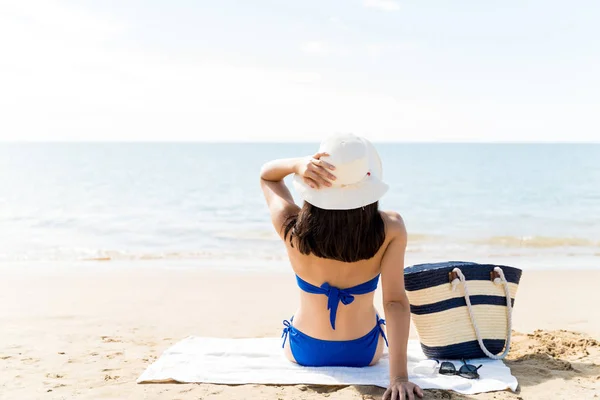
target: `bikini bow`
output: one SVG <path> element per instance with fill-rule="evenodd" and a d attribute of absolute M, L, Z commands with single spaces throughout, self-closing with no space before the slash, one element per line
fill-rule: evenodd
<path fill-rule="evenodd" d="M 284 338 L 283 345 L 282 343 L 282 348 L 286 347 L 285 346 L 285 343 L 287 339 L 288 335 L 291 330 L 292 325 L 291 324 L 288 320 L 283 320 L 283 325 L 285 326 L 283 330 L 282 335 L 281 337 Z"/>
<path fill-rule="evenodd" d="M 340 301 L 345 305 L 349 305 L 354 301 L 355 297 L 351 294 L 342 289 L 332 286 L 325 282 L 319 287 L 325 291 L 328 298 L 327 309 L 330 310 L 330 322 L 333 329 L 335 330 L 335 321 L 338 307 Z"/>

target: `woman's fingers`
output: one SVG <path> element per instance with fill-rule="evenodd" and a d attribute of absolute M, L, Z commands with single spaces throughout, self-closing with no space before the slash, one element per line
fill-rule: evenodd
<path fill-rule="evenodd" d="M 331 170 L 335 170 L 335 167 L 331 164 L 327 162 L 322 159 L 312 158 L 311 161 L 315 166 L 317 166 L 321 167 L 325 169 Z"/>
<path fill-rule="evenodd" d="M 317 156 L 320 156 L 327 153 L 317 153 L 310 161 L 306 166 L 306 168 L 302 174 L 303 177 L 306 184 L 309 184 L 312 188 L 328 187 L 332 186 L 331 182 L 337 178 L 333 174 L 328 171 L 325 167 L 329 168 L 331 165 L 321 160 L 316 159 Z"/>
<path fill-rule="evenodd" d="M 422 389 L 418 386 L 417 387 L 416 385 L 414 390 L 417 395 L 419 398 L 423 398 L 424 394 Z"/>
<path fill-rule="evenodd" d="M 303 177 L 303 182 L 312 188 L 318 189 L 319 187 L 317 183 L 313 180 L 309 178 L 305 177 Z"/>
<path fill-rule="evenodd" d="M 313 157 L 315 159 L 320 159 L 320 158 L 325 156 L 329 156 L 329 154 L 325 152 L 320 152 L 316 153 Z"/>
<path fill-rule="evenodd" d="M 313 163 L 311 167 L 312 170 L 318 174 L 329 180 L 335 180 L 336 178 L 332 173 L 328 172 L 325 168 L 314 163 Z"/>
<path fill-rule="evenodd" d="M 316 182 L 320 186 L 318 187 L 323 186 L 330 187 L 331 185 L 332 184 L 321 175 L 317 172 L 313 170 L 309 170 L 308 172 L 307 170 L 307 177 L 310 178 Z"/>
<path fill-rule="evenodd" d="M 382 399 L 385 400 L 415 400 L 415 393 L 419 398 L 423 398 L 423 392 L 420 387 L 409 382 L 397 385 L 393 385 L 386 390 Z"/>

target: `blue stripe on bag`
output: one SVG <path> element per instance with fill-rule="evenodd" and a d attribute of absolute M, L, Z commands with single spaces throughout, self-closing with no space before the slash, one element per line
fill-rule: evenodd
<path fill-rule="evenodd" d="M 436 359 L 460 359 L 468 355 L 469 358 L 484 358 L 486 356 L 481 349 L 477 341 L 476 340 L 446 346 L 432 347 L 427 346 L 421 343 L 421 346 L 425 355 L 429 358 Z M 505 344 L 505 340 L 499 339 L 483 339 L 484 344 L 491 353 L 498 354 L 504 349 Z"/>
<path fill-rule="evenodd" d="M 460 307 L 466 307 L 466 301 L 464 297 L 453 298 L 430 304 L 420 305 L 411 305 L 410 309 L 412 314 L 421 315 L 439 312 Z M 474 305 L 491 305 L 506 306 L 507 301 L 505 297 L 486 295 L 476 295 L 470 296 L 471 304 Z M 512 299 L 512 304 L 514 307 L 514 299 Z"/>
<path fill-rule="evenodd" d="M 420 264 L 405 269 L 405 290 L 410 291 L 419 290 L 449 283 L 449 278 L 447 273 L 442 273 L 445 268 L 449 272 L 455 267 L 459 267 L 468 281 L 475 280 L 490 280 L 490 272 L 497 265 L 459 262 L 448 262 L 446 263 L 439 263 L 436 267 L 432 269 L 430 264 Z M 518 284 L 522 273 L 520 269 L 504 266 L 500 266 L 504 273 L 507 282 Z M 413 275 L 415 279 L 410 276 Z"/>

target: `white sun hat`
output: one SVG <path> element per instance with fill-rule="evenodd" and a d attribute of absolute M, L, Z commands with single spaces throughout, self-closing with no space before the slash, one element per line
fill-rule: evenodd
<path fill-rule="evenodd" d="M 325 139 L 320 145 L 319 152 L 324 152 L 330 155 L 322 157 L 323 160 L 335 166 L 335 170 L 331 171 L 336 177 L 331 187 L 322 186 L 318 189 L 312 188 L 304 182 L 301 176 L 294 175 L 293 184 L 296 191 L 303 200 L 319 208 L 331 210 L 346 210 L 359 208 L 376 202 L 386 193 L 389 187 L 382 180 L 382 165 L 380 157 L 372 143 L 365 139 L 352 134 L 336 134 Z"/>

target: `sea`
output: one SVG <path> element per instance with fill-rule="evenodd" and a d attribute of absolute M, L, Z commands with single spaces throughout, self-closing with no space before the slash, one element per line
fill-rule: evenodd
<path fill-rule="evenodd" d="M 168 268 L 219 268 L 229 270 L 272 271 L 289 269 L 284 246 L 272 227 L 259 184 L 259 172 L 262 164 L 272 159 L 310 155 L 318 149 L 318 143 L 0 143 L 0 263 L 12 267 L 76 265 L 82 268 L 102 268 L 112 265 L 155 265 Z M 383 161 L 384 179 L 391 188 L 380 202 L 380 208 L 399 212 L 404 218 L 409 234 L 405 265 L 427 262 L 462 260 L 515 266 L 524 269 L 600 269 L 600 144 L 515 144 L 375 143 Z"/>

